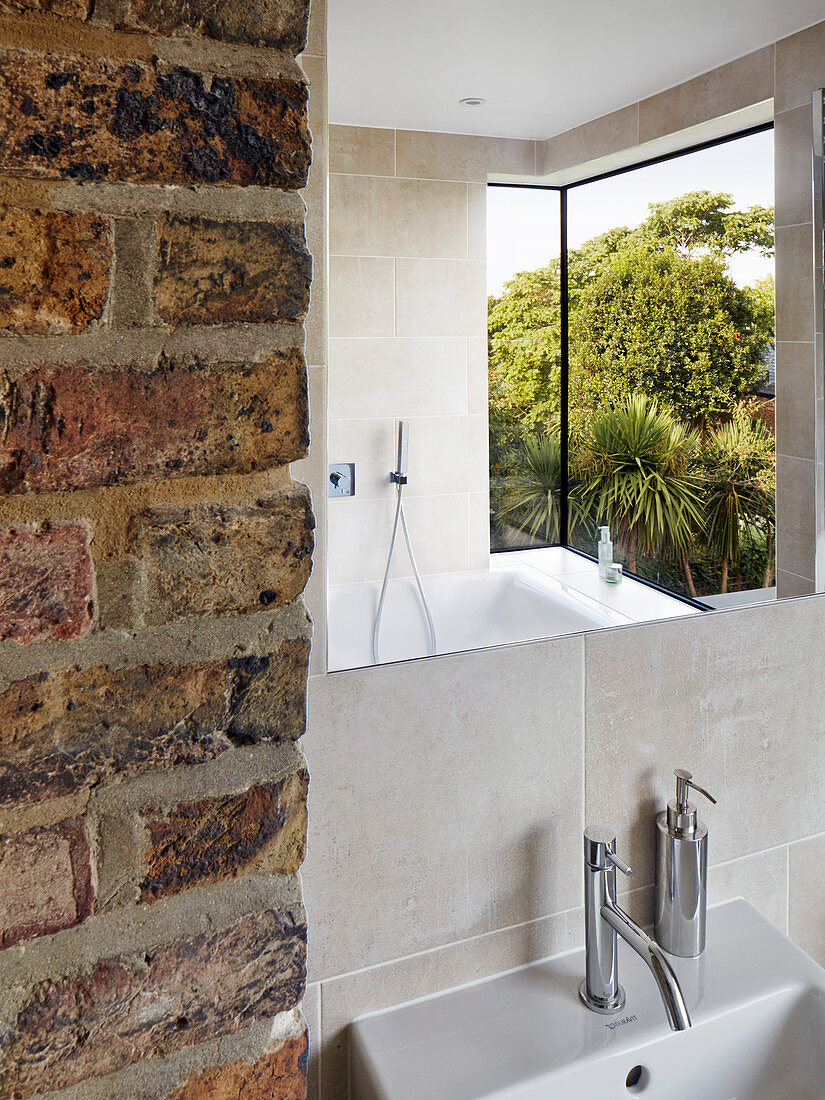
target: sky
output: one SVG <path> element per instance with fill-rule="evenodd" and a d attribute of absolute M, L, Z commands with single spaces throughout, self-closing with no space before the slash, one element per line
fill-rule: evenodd
<path fill-rule="evenodd" d="M 737 209 L 756 205 L 774 205 L 773 130 L 768 131 L 591 184 L 568 191 L 568 223 L 569 245 L 573 249 L 608 229 L 623 225 L 634 227 L 646 218 L 649 203 L 671 199 L 693 190 L 723 191 L 732 194 Z M 517 272 L 541 267 L 560 252 L 559 231 L 559 198 L 557 192 L 490 186 L 487 197 L 488 207 L 487 277 L 489 294 L 500 294 L 504 282 Z M 758 253 L 747 253 L 731 258 L 728 271 L 739 285 L 749 284 L 773 272 L 773 259 L 761 257 Z"/>

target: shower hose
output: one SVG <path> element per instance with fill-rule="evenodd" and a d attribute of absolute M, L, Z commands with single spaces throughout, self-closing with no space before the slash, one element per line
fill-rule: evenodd
<path fill-rule="evenodd" d="M 436 652 L 436 635 L 432 618 L 417 566 L 403 508 L 402 497 L 403 484 L 407 479 L 391 475 L 396 484 L 397 500 L 393 527 L 386 567 L 384 574 L 374 625 L 373 640 L 373 663 L 379 664 L 379 635 L 391 564 L 396 542 L 400 521 L 426 622 L 428 637 L 428 655 L 433 656 Z"/>

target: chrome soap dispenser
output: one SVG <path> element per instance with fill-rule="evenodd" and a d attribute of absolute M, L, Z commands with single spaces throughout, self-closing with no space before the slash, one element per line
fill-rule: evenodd
<path fill-rule="evenodd" d="M 655 939 L 664 950 L 679 957 L 696 957 L 704 951 L 706 939 L 708 829 L 699 821 L 696 807 L 688 801 L 689 788 L 699 792 L 715 804 L 716 800 L 693 780 L 691 773 L 683 770 L 675 770 L 677 782 L 676 797 L 656 819 L 657 842 L 655 890 Z"/>

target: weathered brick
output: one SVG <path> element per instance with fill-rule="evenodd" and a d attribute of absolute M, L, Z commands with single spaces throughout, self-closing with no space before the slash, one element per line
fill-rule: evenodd
<path fill-rule="evenodd" d="M 143 562 L 148 622 L 163 622 L 169 619 L 258 610 L 288 603 L 303 591 L 310 575 L 314 523 L 309 492 L 301 486 L 259 500 L 255 505 L 208 504 L 189 507 L 167 507 L 148 510 L 140 519 L 136 536 L 138 555 Z"/>
<path fill-rule="evenodd" d="M 19 334 L 77 333 L 102 316 L 107 301 L 112 256 L 108 221 L 90 214 L 73 214 L 33 211 L 0 206 L 0 329 Z"/>
<path fill-rule="evenodd" d="M 92 858 L 84 823 L 79 819 L 67 819 L 53 826 L 32 829 L 14 836 L 0 836 L 0 949 L 29 938 L 51 933 L 74 926 L 92 914 L 94 896 Z"/>
<path fill-rule="evenodd" d="M 296 739 L 304 732 L 308 642 L 288 639 L 271 656 L 239 658 L 185 666 L 149 665 L 117 671 L 101 666 L 81 671 L 73 669 L 41 674 L 14 682 L 0 694 L 0 806 L 26 804 L 88 788 L 115 774 L 210 760 L 233 745 Z"/>
<path fill-rule="evenodd" d="M 256 869 L 266 873 L 292 873 L 298 870 L 304 858 L 306 841 L 308 774 L 301 771 L 276 782 L 256 785 L 241 794 L 196 801 L 180 805 L 164 817 L 154 817 L 145 810 L 147 847 L 143 862 L 145 876 L 140 884 L 141 900 L 150 902 L 194 884 L 203 885 Z"/>
<path fill-rule="evenodd" d="M 126 26 L 165 35 L 187 34 L 194 31 L 216 39 L 277 48 L 295 54 L 304 50 L 307 35 L 309 8 L 307 0 L 205 0 L 131 0 L 125 22 Z"/>
<path fill-rule="evenodd" d="M 167 1095 L 166 1100 L 303 1100 L 306 1096 L 306 1069 L 308 1057 L 308 1038 L 306 1033 L 299 1037 L 285 1039 L 261 1057 L 251 1062 L 242 1060 L 209 1069 L 191 1076 L 180 1086 Z"/>
<path fill-rule="evenodd" d="M 184 218 L 168 215 L 158 221 L 158 264 L 154 288 L 156 308 L 162 319 L 170 323 L 210 324 L 214 323 L 278 321 L 296 322 L 303 320 L 307 312 L 313 262 L 302 237 L 294 229 L 271 223 L 219 221 L 201 218 Z"/>
<path fill-rule="evenodd" d="M 0 374 L 0 492 L 12 493 L 83 488 L 103 485 L 228 472 L 246 473 L 282 464 L 304 455 L 308 444 L 306 374 L 302 353 L 296 350 L 276 351 L 259 363 L 207 365 L 175 358 L 148 372 L 132 369 L 105 371 L 78 364 L 39 367 L 14 381 Z"/>
<path fill-rule="evenodd" d="M 290 1009 L 301 999 L 305 981 L 306 927 L 290 914 L 271 910 L 245 917 L 230 926 L 134 953 L 127 953 L 100 961 L 75 977 L 43 982 L 29 991 L 0 1048 L 0 1072 L 5 1096 L 22 1098 L 60 1088 L 119 1069 L 134 1062 L 241 1029 L 262 1018 Z"/>
<path fill-rule="evenodd" d="M 84 633 L 92 622 L 94 572 L 88 546 L 88 530 L 79 524 L 56 524 L 47 528 L 28 526 L 0 529 L 0 639 L 12 639 L 26 644 L 50 638 L 73 639 Z"/>
<path fill-rule="evenodd" d="M 297 80 L 211 77 L 179 67 L 165 74 L 144 63 L 9 50 L 0 54 L 0 171 L 46 178 L 179 183 L 204 182 L 255 183 L 292 189 L 305 186 L 310 159 L 306 117 L 307 87 Z"/>

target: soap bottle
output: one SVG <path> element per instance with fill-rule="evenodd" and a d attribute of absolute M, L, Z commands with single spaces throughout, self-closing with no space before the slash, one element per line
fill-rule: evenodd
<path fill-rule="evenodd" d="M 605 526 L 599 527 L 600 537 L 598 544 L 598 567 L 599 577 L 603 580 L 607 580 L 607 568 L 613 561 L 613 545 L 610 539 L 609 527 Z"/>
<path fill-rule="evenodd" d="M 705 948 L 706 935 L 708 830 L 698 818 L 696 807 L 688 800 L 689 788 L 699 792 L 715 804 L 716 800 L 693 780 L 691 773 L 676 769 L 677 788 L 676 796 L 656 818 L 657 842 L 655 884 L 655 939 L 664 950 L 679 957 L 690 958 L 699 956 Z"/>

